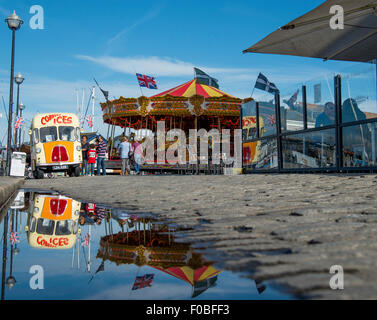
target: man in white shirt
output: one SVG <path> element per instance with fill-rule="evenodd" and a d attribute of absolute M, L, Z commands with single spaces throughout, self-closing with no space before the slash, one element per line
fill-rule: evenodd
<path fill-rule="evenodd" d="M 128 175 L 130 172 L 129 156 L 129 152 L 133 150 L 132 149 L 131 145 L 128 141 L 127 137 L 124 137 L 123 140 L 118 147 L 118 151 L 120 152 L 121 163 L 122 161 L 121 175 Z M 125 172 L 126 170 L 126 174 Z"/>

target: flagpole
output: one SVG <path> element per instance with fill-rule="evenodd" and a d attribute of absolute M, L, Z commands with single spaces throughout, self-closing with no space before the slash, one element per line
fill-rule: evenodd
<path fill-rule="evenodd" d="M 88 251 L 89 249 L 88 254 L 88 271 L 90 274 L 90 270 L 91 260 L 90 262 L 91 256 L 91 225 L 89 225 L 89 247 Z"/>

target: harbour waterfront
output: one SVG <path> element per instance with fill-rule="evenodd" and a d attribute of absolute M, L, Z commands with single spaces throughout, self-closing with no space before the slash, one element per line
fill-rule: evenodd
<path fill-rule="evenodd" d="M 67 196 L 80 200 L 85 200 L 121 208 L 126 208 L 133 212 L 151 212 L 163 218 L 172 219 L 178 225 L 186 229 L 181 235 L 181 241 L 187 241 L 199 247 L 206 247 L 207 254 L 219 262 L 220 267 L 228 270 L 244 272 L 257 281 L 271 280 L 290 289 L 291 293 L 307 295 L 312 298 L 339 299 L 377 299 L 377 276 L 375 272 L 377 257 L 377 220 L 376 175 L 270 175 L 246 176 L 131 176 L 121 177 L 117 176 L 64 178 L 26 181 L 25 187 L 58 191 Z M 344 271 L 344 290 L 332 290 L 328 284 L 331 278 L 330 269 L 333 265 L 341 265 Z"/>

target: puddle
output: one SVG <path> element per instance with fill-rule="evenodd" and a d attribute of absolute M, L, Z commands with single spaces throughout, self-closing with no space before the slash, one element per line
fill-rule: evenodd
<path fill-rule="evenodd" d="M 205 257 L 202 248 L 177 240 L 174 233 L 185 231 L 172 221 L 160 221 L 156 215 L 149 213 L 134 215 L 122 209 L 114 209 L 98 204 L 80 202 L 58 194 L 24 189 L 20 191 L 7 213 L 1 217 L 0 229 L 3 233 L 0 242 L 6 260 L 2 259 L 2 282 L 1 299 L 10 300 L 54 299 L 58 300 L 75 299 L 118 299 L 159 300 L 180 299 L 231 300 L 294 299 L 270 283 L 257 282 L 241 274 L 219 269 L 216 261 L 212 261 Z M 250 232 L 241 228 L 239 232 Z"/>

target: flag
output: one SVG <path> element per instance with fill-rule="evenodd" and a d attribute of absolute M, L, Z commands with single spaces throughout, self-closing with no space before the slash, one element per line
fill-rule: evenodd
<path fill-rule="evenodd" d="M 24 123 L 24 122 L 23 118 L 22 118 L 18 116 L 15 118 L 15 128 L 17 129 L 22 127 Z"/>
<path fill-rule="evenodd" d="M 201 70 L 195 67 L 194 66 L 195 76 L 196 80 L 197 78 L 197 83 L 205 85 L 208 85 L 216 88 L 219 89 L 219 87 L 218 80 L 214 78 L 211 77 L 207 74 Z"/>
<path fill-rule="evenodd" d="M 298 89 L 293 95 L 287 102 L 287 104 L 293 111 L 295 108 L 295 104 L 297 101 L 297 99 L 299 91 Z"/>
<path fill-rule="evenodd" d="M 106 100 L 107 102 L 108 100 L 109 91 L 106 91 L 101 88 L 95 78 L 93 78 L 97 85 L 99 89 L 100 89 L 104 96 Z"/>
<path fill-rule="evenodd" d="M 217 277 L 218 279 L 217 274 L 216 276 L 211 278 L 207 279 L 197 282 L 194 283 L 194 290 L 192 294 L 192 298 L 194 298 L 198 296 L 204 292 L 208 289 L 215 286 L 216 285 Z"/>
<path fill-rule="evenodd" d="M 102 260 L 102 261 L 96 272 L 94 274 L 89 281 L 88 284 L 93 280 L 95 275 L 99 272 L 104 271 L 104 260 Z"/>
<path fill-rule="evenodd" d="M 147 287 L 151 287 L 153 282 L 154 274 L 147 274 L 145 275 L 140 277 L 136 277 L 135 282 L 132 288 L 132 290 L 136 290 L 141 289 Z"/>
<path fill-rule="evenodd" d="M 140 87 L 145 87 L 151 89 L 157 89 L 157 84 L 154 77 L 151 77 L 146 75 L 140 74 L 136 74 L 138 82 L 139 82 Z"/>
<path fill-rule="evenodd" d="M 20 242 L 18 238 L 18 233 L 16 232 L 11 232 L 10 235 L 11 240 L 12 244 L 13 245 Z"/>
<path fill-rule="evenodd" d="M 89 114 L 86 118 L 86 120 L 88 124 L 88 125 L 91 129 L 93 126 L 93 117 L 90 115 Z"/>
<path fill-rule="evenodd" d="M 275 118 L 275 116 L 273 115 L 272 115 L 268 116 L 268 118 L 269 126 L 274 127 L 276 123 Z"/>
<path fill-rule="evenodd" d="M 84 239 L 84 240 L 81 241 L 81 246 L 88 247 L 90 239 L 90 236 L 91 235 L 87 234 Z"/>
<path fill-rule="evenodd" d="M 265 76 L 261 73 L 260 72 L 256 81 L 255 88 L 266 91 L 270 93 L 277 94 L 279 94 L 279 91 L 275 84 L 270 82 L 267 78 L 266 76 Z"/>

